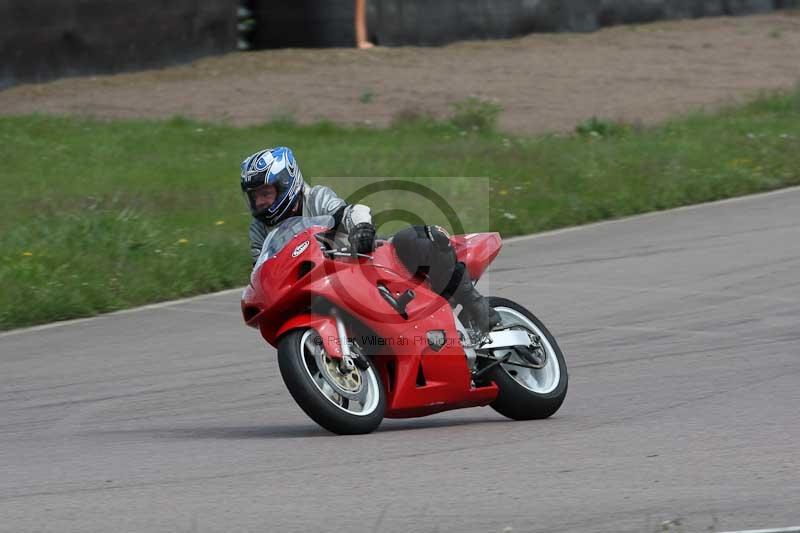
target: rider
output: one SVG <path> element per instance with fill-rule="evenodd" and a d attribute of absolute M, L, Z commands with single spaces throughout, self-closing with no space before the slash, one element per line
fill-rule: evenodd
<path fill-rule="evenodd" d="M 332 215 L 338 232 L 345 233 L 352 249 L 358 253 L 369 254 L 375 249 L 375 231 L 369 207 L 360 204 L 348 205 L 330 188 L 322 185 L 310 186 L 306 184 L 291 150 L 285 146 L 258 151 L 244 160 L 241 166 L 241 187 L 253 217 L 249 229 L 250 249 L 254 264 L 260 254 L 263 243 L 271 228 L 288 217 Z M 482 331 L 489 331 L 501 321 L 499 315 L 478 292 L 474 287 L 464 263 L 458 262 L 447 232 L 439 226 L 410 226 L 397 233 L 392 239 L 398 257 L 410 272 L 427 274 L 433 290 L 444 297 L 460 304 L 474 324 Z"/>

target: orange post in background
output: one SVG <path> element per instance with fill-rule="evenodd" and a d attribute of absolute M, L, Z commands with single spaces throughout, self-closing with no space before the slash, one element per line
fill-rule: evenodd
<path fill-rule="evenodd" d="M 356 46 L 360 49 L 368 49 L 374 47 L 374 44 L 369 41 L 367 35 L 367 25 L 366 0 L 355 0 L 355 28 Z"/>

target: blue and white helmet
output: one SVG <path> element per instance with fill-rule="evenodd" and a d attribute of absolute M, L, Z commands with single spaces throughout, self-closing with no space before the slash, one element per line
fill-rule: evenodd
<path fill-rule="evenodd" d="M 277 147 L 259 151 L 245 159 L 241 166 L 241 187 L 253 216 L 270 226 L 278 223 L 288 216 L 299 202 L 302 195 L 304 180 L 291 149 L 284 147 Z M 257 210 L 253 191 L 265 185 L 275 185 L 277 195 L 275 200 L 270 206 Z"/>

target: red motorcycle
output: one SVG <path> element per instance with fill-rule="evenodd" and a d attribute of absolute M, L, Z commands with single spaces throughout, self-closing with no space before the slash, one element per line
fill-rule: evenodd
<path fill-rule="evenodd" d="M 447 410 L 488 405 L 505 416 L 517 420 L 548 418 L 559 409 L 566 395 L 568 380 L 566 363 L 553 335 L 529 310 L 509 300 L 490 296 L 489 303 L 503 319 L 490 333 L 481 333 L 443 297 L 431 291 L 423 275 L 411 276 L 395 254 L 390 240 L 379 240 L 372 256 L 357 254 L 335 244 L 333 217 L 295 217 L 285 220 L 268 235 L 241 300 L 245 324 L 258 329 L 266 341 L 277 348 L 279 367 L 285 384 L 303 411 L 321 426 L 337 434 L 371 433 L 384 418 L 420 417 Z M 480 233 L 451 237 L 459 261 L 465 262 L 472 280 L 478 280 L 502 248 L 498 233 Z"/>

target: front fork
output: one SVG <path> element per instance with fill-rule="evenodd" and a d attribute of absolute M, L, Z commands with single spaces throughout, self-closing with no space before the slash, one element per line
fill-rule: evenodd
<path fill-rule="evenodd" d="M 350 347 L 350 343 L 347 334 L 344 322 L 341 315 L 337 309 L 332 309 L 331 314 L 335 320 L 337 333 L 339 340 L 339 345 L 341 346 L 342 356 L 338 364 L 339 370 L 343 375 L 352 372 L 357 367 L 360 371 L 365 371 L 370 367 L 367 361 L 362 354 L 353 354 Z"/>

